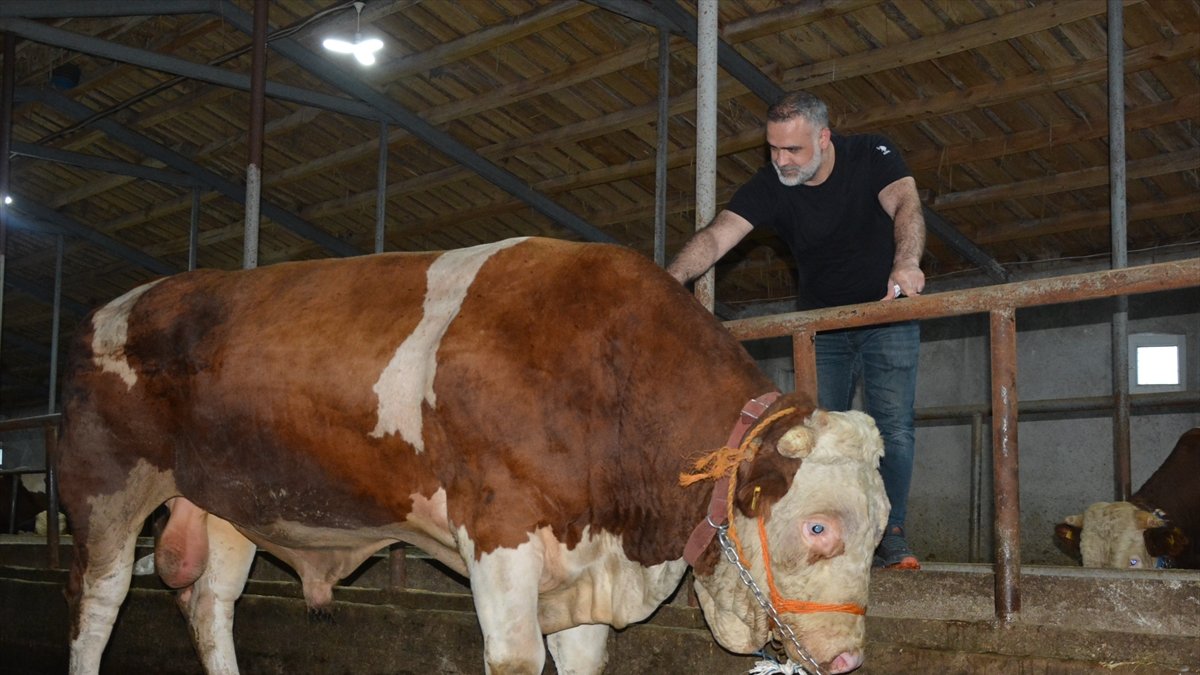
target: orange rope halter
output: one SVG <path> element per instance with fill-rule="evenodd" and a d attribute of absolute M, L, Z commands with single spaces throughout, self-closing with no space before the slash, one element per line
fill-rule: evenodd
<path fill-rule="evenodd" d="M 772 604 L 779 613 L 794 613 L 841 612 L 865 616 L 866 610 L 864 606 L 853 603 L 830 604 L 796 600 L 789 600 L 782 597 L 774 582 L 763 516 L 760 515 L 757 520 L 760 539 L 762 546 L 763 560 Z"/>

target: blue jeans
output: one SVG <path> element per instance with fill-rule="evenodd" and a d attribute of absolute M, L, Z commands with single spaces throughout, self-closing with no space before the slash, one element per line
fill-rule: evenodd
<path fill-rule="evenodd" d="M 904 526 L 913 466 L 915 438 L 914 423 L 914 407 L 920 336 L 917 321 L 816 334 L 815 341 L 819 404 L 829 410 L 850 410 L 859 376 L 863 381 L 863 403 L 866 413 L 874 418 L 883 439 L 885 452 L 880 464 L 880 471 L 891 506 L 887 529 Z"/>

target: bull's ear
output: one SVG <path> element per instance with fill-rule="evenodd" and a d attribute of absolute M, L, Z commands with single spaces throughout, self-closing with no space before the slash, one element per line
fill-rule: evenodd
<path fill-rule="evenodd" d="M 822 410 L 816 410 L 806 419 L 802 425 L 797 425 L 788 430 L 779 440 L 776 445 L 778 452 L 785 457 L 803 459 L 810 454 L 816 442 L 817 430 L 827 423 L 827 413 Z"/>
<path fill-rule="evenodd" d="M 1079 563 L 1082 559 L 1080 545 L 1081 528 L 1068 522 L 1058 523 L 1055 527 L 1055 543 L 1058 549 Z"/>
<path fill-rule="evenodd" d="M 1178 557 L 1187 550 L 1190 540 L 1179 527 L 1160 526 L 1146 529 L 1143 534 L 1145 544 L 1148 552 L 1153 556 L 1163 556 Z"/>
<path fill-rule="evenodd" d="M 1151 512 L 1139 509 L 1134 514 L 1135 523 L 1139 529 L 1147 530 L 1153 528 L 1159 528 L 1166 525 L 1165 521 Z"/>
<path fill-rule="evenodd" d="M 1083 515 L 1072 515 L 1068 516 L 1064 519 L 1064 523 L 1078 529 L 1082 528 L 1083 524 Z"/>

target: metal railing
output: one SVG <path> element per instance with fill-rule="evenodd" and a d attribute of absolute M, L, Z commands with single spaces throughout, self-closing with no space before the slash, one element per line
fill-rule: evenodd
<path fill-rule="evenodd" d="M 995 562 L 995 607 L 998 620 L 1013 621 L 1020 609 L 1020 550 L 1018 456 L 1018 404 L 1016 382 L 1016 309 L 1200 286 L 1200 258 L 1190 259 L 913 297 L 894 302 L 878 302 L 730 321 L 724 325 L 740 340 L 792 336 L 796 392 L 817 401 L 815 343 L 816 332 L 918 319 L 930 319 L 988 312 L 990 316 L 991 425 L 992 429 Z M 1124 448 L 1126 466 L 1128 462 L 1128 447 Z"/>
<path fill-rule="evenodd" d="M 968 541 L 968 562 L 975 563 L 982 561 L 982 500 L 984 436 L 982 430 L 991 407 L 985 404 L 962 405 L 919 408 L 915 409 L 915 419 L 919 426 L 932 426 L 939 422 L 949 422 L 953 424 L 969 424 L 971 429 Z M 1020 402 L 1017 414 L 1050 416 L 1083 413 L 1102 413 L 1113 414 L 1115 407 L 1114 396 L 1091 396 L 1036 400 Z M 1181 392 L 1138 394 L 1130 397 L 1131 408 L 1139 410 L 1143 414 L 1175 412 L 1179 410 L 1200 410 L 1200 392 Z"/>
<path fill-rule="evenodd" d="M 13 529 L 12 519 L 15 518 L 17 495 L 17 483 L 21 474 L 46 472 L 47 508 L 47 563 L 50 568 L 57 568 L 60 563 L 60 535 L 58 514 L 60 510 L 58 502 L 57 477 L 54 467 L 56 463 L 58 430 L 61 415 L 56 413 L 45 415 L 5 420 L 0 421 L 0 433 L 39 428 L 43 429 L 45 446 L 45 469 L 24 468 L 0 470 L 0 475 L 12 475 L 13 489 L 11 504 L 12 509 L 8 531 Z"/>

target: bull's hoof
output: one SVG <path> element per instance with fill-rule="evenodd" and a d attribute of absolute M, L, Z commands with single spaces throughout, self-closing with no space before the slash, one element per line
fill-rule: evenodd
<path fill-rule="evenodd" d="M 335 623 L 334 614 L 329 608 L 309 608 L 307 615 L 309 624 L 329 624 L 331 625 Z"/>

